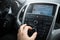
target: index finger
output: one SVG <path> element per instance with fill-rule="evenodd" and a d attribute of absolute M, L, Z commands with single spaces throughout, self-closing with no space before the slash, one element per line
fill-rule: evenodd
<path fill-rule="evenodd" d="M 21 31 L 22 32 L 24 28 L 27 24 L 24 24 L 20 26 L 19 31 Z"/>

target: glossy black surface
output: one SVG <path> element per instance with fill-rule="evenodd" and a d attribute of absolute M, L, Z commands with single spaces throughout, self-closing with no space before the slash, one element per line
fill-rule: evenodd
<path fill-rule="evenodd" d="M 31 14 L 27 14 L 25 18 L 25 19 L 24 23 L 28 23 L 26 24 L 28 25 L 35 29 L 35 31 L 39 32 L 38 33 L 36 40 L 46 40 L 48 33 L 52 23 L 53 19 L 53 17 L 51 16 L 41 15 Z M 32 32 L 31 31 L 29 35 L 31 35 Z M 33 30 L 33 32 L 34 32 L 34 31 Z"/>

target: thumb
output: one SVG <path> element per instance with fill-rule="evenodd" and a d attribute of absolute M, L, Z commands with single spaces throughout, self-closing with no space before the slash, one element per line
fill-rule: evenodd
<path fill-rule="evenodd" d="M 30 37 L 35 40 L 36 36 L 37 36 L 37 32 L 33 33 L 34 34 Z"/>

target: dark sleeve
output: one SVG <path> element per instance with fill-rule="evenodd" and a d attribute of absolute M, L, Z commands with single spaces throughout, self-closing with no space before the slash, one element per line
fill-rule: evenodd
<path fill-rule="evenodd" d="M 14 13 L 15 17 L 19 11 L 21 7 L 21 5 L 19 8 L 16 2 L 12 2 L 11 8 L 12 6 L 12 12 Z"/>

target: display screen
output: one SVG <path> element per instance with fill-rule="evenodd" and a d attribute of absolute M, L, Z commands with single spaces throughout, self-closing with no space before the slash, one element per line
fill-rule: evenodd
<path fill-rule="evenodd" d="M 37 14 L 43 15 L 52 16 L 53 12 L 53 5 L 44 5 L 37 4 L 33 5 L 30 5 L 28 8 L 28 13 Z"/>
<path fill-rule="evenodd" d="M 53 6 L 51 5 L 34 5 L 32 10 L 32 14 L 38 14 L 45 15 L 52 16 L 53 8 Z"/>

